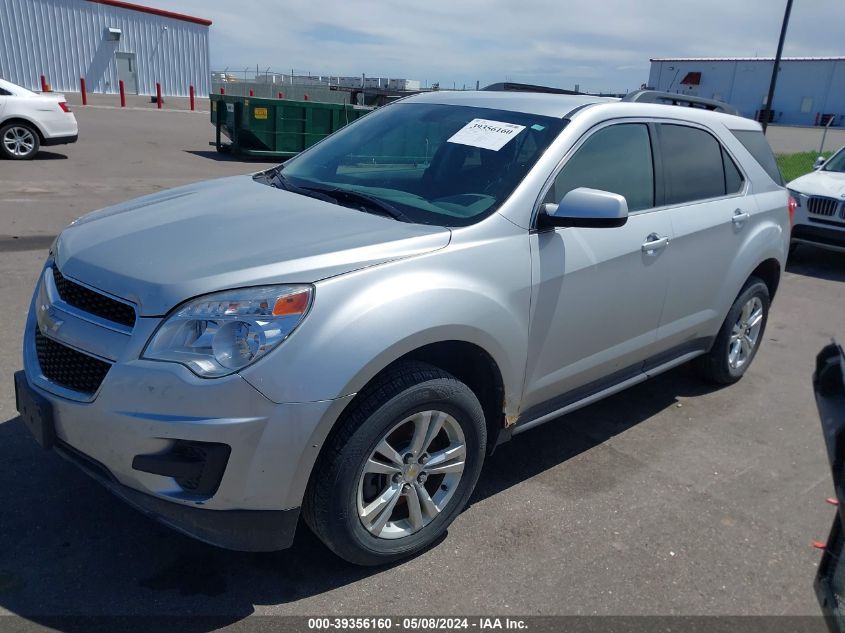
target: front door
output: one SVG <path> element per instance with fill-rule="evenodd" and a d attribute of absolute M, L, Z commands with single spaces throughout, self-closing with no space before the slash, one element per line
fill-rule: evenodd
<path fill-rule="evenodd" d="M 136 65 L 136 58 L 135 53 L 117 52 L 115 54 L 118 80 L 123 80 L 125 92 L 131 94 L 138 94 L 138 89 Z"/>
<path fill-rule="evenodd" d="M 630 214 L 626 225 L 616 228 L 560 228 L 530 234 L 532 261 L 532 295 L 529 345 L 522 413 L 529 419 L 538 413 L 559 408 L 570 395 L 591 389 L 600 390 L 605 382 L 619 382 L 641 375 L 643 362 L 660 351 L 657 334 L 670 274 L 665 251 L 672 234 L 668 210 L 655 208 L 654 165 L 649 125 L 643 123 L 625 123 L 602 127 L 587 137 L 557 175 L 546 202 L 559 201 L 565 193 L 580 186 L 618 193 L 626 197 Z"/>

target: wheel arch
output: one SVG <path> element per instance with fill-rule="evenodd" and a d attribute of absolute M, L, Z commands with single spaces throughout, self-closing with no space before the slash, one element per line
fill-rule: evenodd
<path fill-rule="evenodd" d="M 17 123 L 26 125 L 33 128 L 39 136 L 39 142 L 43 145 L 45 138 L 44 132 L 35 120 L 28 119 L 20 115 L 15 115 L 1 121 L 0 122 L 0 128 L 4 127 L 7 125 Z"/>
<path fill-rule="evenodd" d="M 325 447 L 337 428 L 339 420 L 366 395 L 369 386 L 377 382 L 381 376 L 403 362 L 412 361 L 424 362 L 449 373 L 469 387 L 479 400 L 484 411 L 488 432 L 488 452 L 494 446 L 499 432 L 505 425 L 506 389 L 501 368 L 491 353 L 479 344 L 462 339 L 447 339 L 420 345 L 398 355 L 375 371 L 357 391 L 355 395 L 339 413 L 323 443 Z"/>
<path fill-rule="evenodd" d="M 768 288 L 770 300 L 773 300 L 779 285 L 781 274 L 781 266 L 777 259 L 773 258 L 769 258 L 760 263 L 751 273 L 749 277 L 756 277 L 762 280 Z"/>

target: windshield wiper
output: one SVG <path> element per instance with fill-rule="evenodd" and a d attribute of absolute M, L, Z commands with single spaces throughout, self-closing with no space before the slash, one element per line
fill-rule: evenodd
<path fill-rule="evenodd" d="M 350 203 L 360 210 L 390 217 L 400 221 L 413 223 L 413 220 L 406 214 L 394 206 L 376 197 L 361 192 L 333 187 L 315 187 L 310 186 L 302 188 L 312 192 L 322 194 L 335 199 L 337 203 L 344 201 Z"/>
<path fill-rule="evenodd" d="M 409 216 L 394 206 L 382 200 L 364 193 L 332 187 L 304 186 L 295 185 L 283 175 L 280 168 L 259 174 L 270 184 L 278 188 L 343 206 L 350 206 L 363 211 L 391 217 L 397 220 L 412 223 L 414 222 Z"/>
<path fill-rule="evenodd" d="M 275 187 L 288 191 L 302 195 L 326 201 L 334 204 L 338 204 L 338 200 L 333 197 L 313 188 L 300 187 L 291 183 L 281 172 L 281 170 L 274 170 L 262 174 L 268 183 Z"/>

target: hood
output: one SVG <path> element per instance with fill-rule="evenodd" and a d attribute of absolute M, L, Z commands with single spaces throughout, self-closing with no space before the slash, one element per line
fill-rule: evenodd
<path fill-rule="evenodd" d="M 845 199 L 845 173 L 839 172 L 817 170 L 800 177 L 788 183 L 787 188 L 792 189 L 806 195 L 822 196 L 839 199 Z"/>
<path fill-rule="evenodd" d="M 354 270 L 443 248 L 449 243 L 451 233 L 448 228 L 410 224 L 277 189 L 257 182 L 250 176 L 240 176 L 199 183 L 150 195 L 83 216 L 62 232 L 53 251 L 60 270 L 68 276 L 139 305 L 141 316 L 161 316 L 183 301 L 198 295 L 230 288 L 279 283 L 308 283 Z"/>

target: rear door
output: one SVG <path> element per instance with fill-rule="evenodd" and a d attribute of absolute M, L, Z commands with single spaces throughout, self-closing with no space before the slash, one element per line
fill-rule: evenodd
<path fill-rule="evenodd" d="M 674 239 L 666 254 L 672 270 L 659 335 L 667 350 L 686 345 L 692 351 L 709 345 L 709 339 L 717 333 L 723 319 L 723 305 L 727 293 L 739 291 L 728 287 L 732 282 L 730 271 L 753 223 L 757 208 L 752 196 L 746 194 L 747 180 L 730 154 L 709 130 L 691 124 L 661 123 L 656 126 L 663 167 L 662 177 Z"/>
<path fill-rule="evenodd" d="M 626 225 L 616 228 L 562 228 L 532 232 L 529 237 L 532 257 L 532 300 L 525 390 L 523 403 L 526 421 L 567 405 L 569 399 L 580 399 L 613 384 L 641 376 L 643 361 L 657 351 L 657 332 L 670 273 L 665 248 L 672 235 L 667 210 L 656 207 L 652 134 L 648 123 L 626 122 L 609 124 L 589 132 L 557 174 L 544 202 L 559 202 L 566 192 L 582 186 L 625 195 L 630 212 Z"/>

